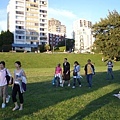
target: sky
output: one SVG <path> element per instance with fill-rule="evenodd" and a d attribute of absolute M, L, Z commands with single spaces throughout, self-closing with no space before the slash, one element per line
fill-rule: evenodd
<path fill-rule="evenodd" d="M 48 0 L 48 18 L 54 18 L 60 20 L 63 25 L 66 25 L 67 29 L 67 37 L 71 37 L 72 36 L 73 22 L 81 18 L 92 21 L 93 24 L 100 21 L 100 18 L 104 18 L 107 17 L 108 13 L 108 11 L 112 11 L 115 10 L 120 13 L 120 0 Z M 7 28 L 7 7 L 9 0 L 0 0 L 0 31 L 2 30 L 6 30 Z"/>

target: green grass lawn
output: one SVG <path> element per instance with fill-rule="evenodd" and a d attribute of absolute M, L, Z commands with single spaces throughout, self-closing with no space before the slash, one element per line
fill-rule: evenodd
<path fill-rule="evenodd" d="M 10 102 L 5 109 L 0 109 L 0 120 L 119 120 L 120 118 L 120 100 L 112 96 L 112 95 L 120 90 L 120 72 L 119 70 L 120 62 L 118 62 L 114 63 L 114 71 L 115 79 L 110 81 L 106 81 L 106 67 L 104 62 L 101 62 L 101 59 L 102 55 L 91 55 L 87 54 L 83 55 L 75 54 L 35 54 L 31 53 L 27 54 L 9 53 L 0 53 L 0 60 L 5 60 L 8 68 L 9 68 L 12 73 L 13 73 L 14 67 L 14 63 L 17 59 L 18 60 L 22 61 L 23 65 L 23 67 L 25 70 L 28 78 L 27 91 L 24 95 L 25 102 L 24 103 L 24 110 L 22 111 L 18 111 L 12 112 L 12 109 L 14 106 L 11 99 Z M 62 64 L 63 60 L 66 56 L 69 60 L 72 66 L 73 66 L 73 62 L 76 60 L 80 62 L 81 66 L 81 73 L 83 77 L 84 78 L 80 81 L 82 82 L 82 88 L 76 87 L 76 89 L 72 89 L 71 87 L 67 87 L 67 83 L 64 88 L 57 88 L 52 86 L 51 84 L 51 80 L 53 77 L 54 72 L 54 68 L 58 62 Z M 85 78 L 84 73 L 83 67 L 89 57 L 95 64 L 96 71 L 96 75 L 93 78 L 93 88 L 89 89 L 87 86 L 87 83 Z M 11 94 L 11 87 L 9 87 L 9 94 Z M 71 79 L 71 86 L 72 84 L 72 77 Z M 1 103 L 2 102 L 0 98 L 0 105 Z"/>

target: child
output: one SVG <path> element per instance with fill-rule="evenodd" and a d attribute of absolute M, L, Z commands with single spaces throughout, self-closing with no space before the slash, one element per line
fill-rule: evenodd
<path fill-rule="evenodd" d="M 55 69 L 55 73 L 54 78 L 52 81 L 53 86 L 55 83 L 56 77 L 59 77 L 60 79 L 60 83 L 62 87 L 62 69 L 60 64 L 59 63 Z"/>

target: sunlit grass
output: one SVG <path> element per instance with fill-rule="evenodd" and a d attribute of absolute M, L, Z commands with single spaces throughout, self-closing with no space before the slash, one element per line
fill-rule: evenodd
<path fill-rule="evenodd" d="M 67 87 L 67 83 L 64 88 L 58 88 L 54 87 L 51 85 L 51 81 L 53 77 L 54 72 L 54 68 L 58 62 L 59 60 L 55 63 L 55 59 L 53 59 L 53 55 L 52 56 L 48 55 L 46 55 L 49 60 L 49 64 L 47 63 L 46 62 L 46 66 L 42 65 L 38 65 L 38 66 L 35 64 L 40 64 L 44 62 L 45 60 L 41 58 L 42 59 L 38 58 L 42 61 L 36 63 L 36 59 L 28 59 L 31 61 L 25 61 L 25 64 L 23 64 L 24 69 L 27 75 L 28 81 L 27 87 L 27 91 L 24 95 L 25 102 L 24 105 L 24 110 L 22 111 L 18 111 L 12 112 L 13 105 L 12 100 L 10 102 L 5 109 L 0 109 L 0 120 L 119 120 L 120 116 L 119 112 L 120 110 L 120 100 L 112 96 L 112 95 L 120 90 L 120 82 L 119 77 L 120 79 L 119 62 L 115 64 L 114 71 L 115 79 L 113 80 L 107 81 L 106 78 L 106 68 L 105 63 L 97 63 L 102 61 L 100 60 L 97 61 L 95 66 L 96 70 L 96 74 L 93 78 L 93 86 L 90 90 L 87 86 L 87 83 L 84 74 L 84 68 L 83 66 L 85 62 L 81 62 L 81 76 L 82 74 L 83 78 L 82 80 L 81 78 L 82 86 L 80 89 L 77 85 L 76 89 L 72 89 L 71 87 Z M 18 55 L 20 55 L 19 58 L 24 60 L 28 58 L 29 54 L 28 53 L 26 57 L 24 54 L 17 54 L 14 57 L 13 54 L 5 54 L 4 58 L 10 70 L 13 74 L 14 69 L 14 65 L 8 65 L 8 64 L 16 60 L 14 59 L 18 59 Z M 74 58 L 74 54 L 69 56 L 72 60 L 70 61 L 72 65 L 72 63 L 75 59 L 79 59 L 79 55 L 78 57 Z M 11 60 L 6 61 L 6 55 L 11 56 Z M 62 55 L 58 56 L 58 57 L 62 63 L 63 59 L 60 58 Z M 82 59 L 85 60 L 88 58 L 83 58 L 87 55 L 83 55 Z M 9 87 L 9 94 L 11 94 L 11 87 Z M 97 60 L 96 55 L 92 57 Z M 72 73 L 71 75 L 71 86 L 72 84 Z M 34 55 L 35 58 L 39 56 L 38 55 Z M 44 53 L 43 56 L 41 54 L 40 56 L 45 57 Z M 50 63 L 50 59 L 52 65 L 49 65 Z M 22 55 L 25 56 L 21 58 Z M 62 58 L 66 57 L 64 56 L 64 54 Z M 0 103 L 2 102 L 0 98 Z M 56 56 L 55 58 L 57 58 L 57 54 Z M 30 65 L 27 63 L 31 63 Z M 26 66 L 25 68 L 24 65 Z"/>

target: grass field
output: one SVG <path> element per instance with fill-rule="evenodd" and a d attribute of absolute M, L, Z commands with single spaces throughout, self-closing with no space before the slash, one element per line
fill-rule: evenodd
<path fill-rule="evenodd" d="M 115 62 L 114 65 L 114 73 L 115 79 L 113 80 L 107 81 L 106 78 L 106 67 L 104 62 L 101 62 L 101 59 L 102 55 L 90 55 L 85 54 L 81 55 L 77 54 L 36 54 L 28 53 L 30 54 L 6 53 L 0 53 L 0 60 L 5 60 L 7 66 L 10 70 L 12 74 L 13 73 L 14 67 L 14 61 L 19 60 L 23 63 L 23 67 L 25 70 L 28 78 L 27 91 L 24 95 L 25 102 L 24 103 L 24 110 L 22 111 L 18 111 L 12 112 L 12 108 L 14 107 L 12 100 L 10 102 L 5 109 L 0 109 L 0 120 L 120 120 L 120 100 L 112 96 L 112 95 L 120 90 L 120 69 L 119 71 L 120 62 Z M 54 70 L 54 68 L 58 62 L 62 64 L 63 60 L 66 56 L 71 64 L 71 68 L 72 70 L 73 63 L 75 60 L 79 61 L 79 62 L 81 66 L 81 73 L 83 77 L 84 78 L 80 81 L 82 82 L 82 88 L 76 87 L 76 89 L 72 89 L 71 87 L 67 87 L 67 83 L 64 88 L 57 88 L 52 86 L 51 84 L 51 80 L 53 76 Z M 88 58 L 92 59 L 92 60 L 95 64 L 96 74 L 93 78 L 93 86 L 90 90 L 87 86 L 87 83 L 84 75 L 84 71 L 83 68 Z M 11 87 L 9 87 L 9 94 L 11 94 Z M 72 84 L 72 77 L 71 79 L 71 86 Z M 1 103 L 2 102 L 0 98 L 0 105 Z"/>

